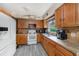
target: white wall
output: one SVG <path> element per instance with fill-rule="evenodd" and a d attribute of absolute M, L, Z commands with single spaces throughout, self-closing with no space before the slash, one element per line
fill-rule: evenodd
<path fill-rule="evenodd" d="M 45 19 L 54 14 L 56 9 L 60 7 L 60 6 L 64 4 L 62 3 L 53 3 L 49 9 L 48 9 L 44 15 L 47 13 L 48 13 L 48 16 L 45 17 Z"/>
<path fill-rule="evenodd" d="M 0 27 L 8 27 L 8 29 L 7 33 L 1 36 L 0 37 L 0 56 L 9 56 L 12 55 L 10 56 L 14 55 L 14 54 L 16 50 L 16 21 L 10 17 L 0 12 Z"/>

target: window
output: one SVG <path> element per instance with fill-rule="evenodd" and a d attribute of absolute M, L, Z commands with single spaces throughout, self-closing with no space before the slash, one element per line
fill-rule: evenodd
<path fill-rule="evenodd" d="M 49 19 L 48 20 L 48 32 L 52 34 L 56 34 L 56 29 L 57 29 L 55 25 L 55 18 L 53 17 Z"/>

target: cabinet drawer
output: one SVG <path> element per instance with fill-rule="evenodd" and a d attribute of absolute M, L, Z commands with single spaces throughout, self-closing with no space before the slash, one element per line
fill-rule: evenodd
<path fill-rule="evenodd" d="M 57 50 L 61 52 L 64 56 L 73 56 L 74 54 L 61 46 L 57 44 L 56 47 Z"/>

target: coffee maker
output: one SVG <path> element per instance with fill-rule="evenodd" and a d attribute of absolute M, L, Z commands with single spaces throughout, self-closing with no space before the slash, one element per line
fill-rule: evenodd
<path fill-rule="evenodd" d="M 57 38 L 62 40 L 66 40 L 67 38 L 67 34 L 64 29 L 58 29 L 57 32 Z"/>

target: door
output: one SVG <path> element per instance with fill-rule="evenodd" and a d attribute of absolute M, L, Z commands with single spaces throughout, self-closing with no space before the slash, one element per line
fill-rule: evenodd
<path fill-rule="evenodd" d="M 75 4 L 73 3 L 65 3 L 64 6 L 64 20 L 63 18 L 64 22 L 64 27 L 70 27 L 75 26 Z"/>

